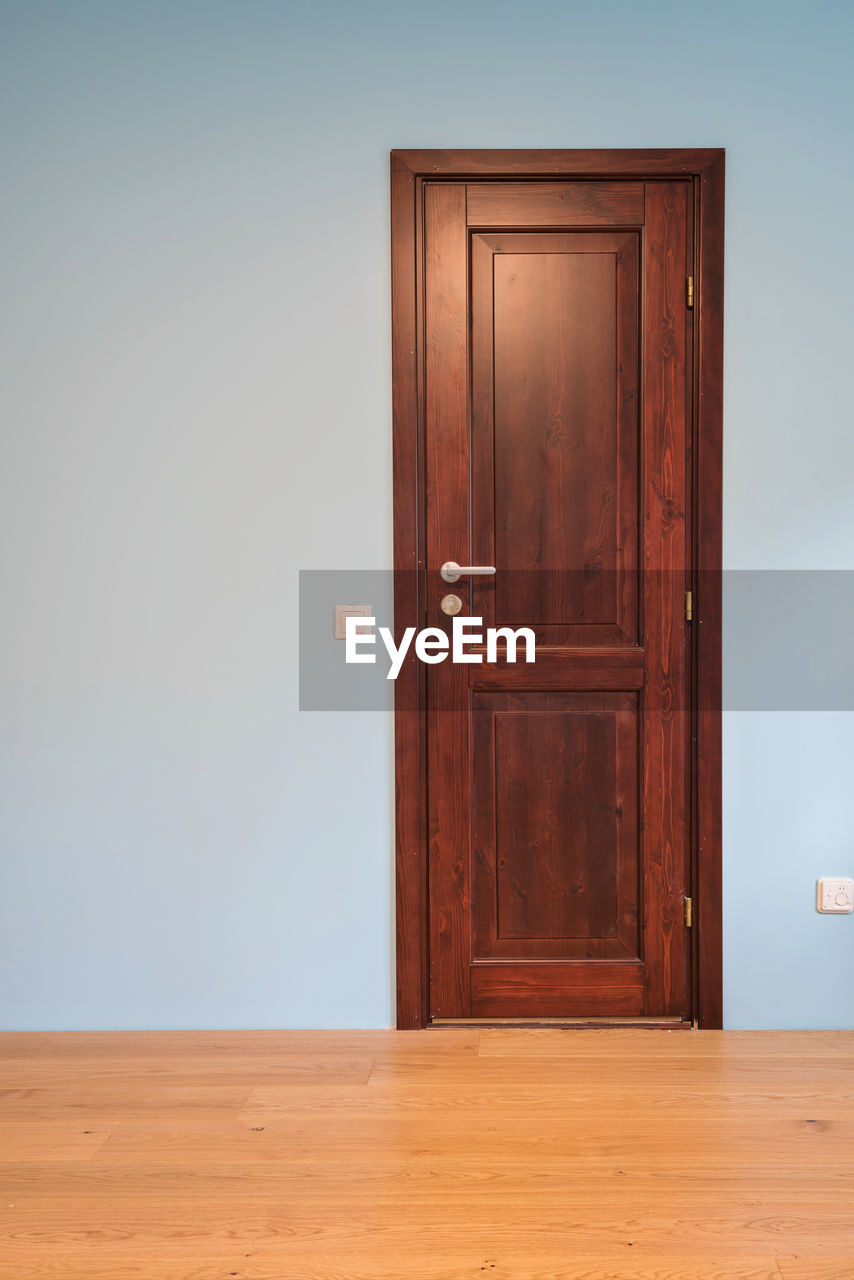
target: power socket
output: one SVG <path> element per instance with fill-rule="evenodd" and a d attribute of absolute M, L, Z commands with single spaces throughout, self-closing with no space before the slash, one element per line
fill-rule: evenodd
<path fill-rule="evenodd" d="M 817 881 L 816 908 L 819 913 L 845 914 L 854 911 L 854 879 L 848 878 L 822 878 Z"/>

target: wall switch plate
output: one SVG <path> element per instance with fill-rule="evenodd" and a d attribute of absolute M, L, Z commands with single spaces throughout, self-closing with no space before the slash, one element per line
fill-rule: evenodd
<path fill-rule="evenodd" d="M 816 901 L 817 911 L 821 913 L 851 913 L 854 909 L 854 878 L 822 878 L 817 881 L 817 896 Z"/>
<path fill-rule="evenodd" d="M 334 626 L 333 633 L 334 639 L 346 639 L 345 621 L 348 616 L 363 617 L 372 617 L 372 605 L 359 605 L 337 604 L 334 607 Z"/>

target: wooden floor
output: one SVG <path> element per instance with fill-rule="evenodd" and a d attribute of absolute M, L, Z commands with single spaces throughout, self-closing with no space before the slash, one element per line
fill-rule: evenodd
<path fill-rule="evenodd" d="M 441 1028 L 422 1032 L 61 1033 L 0 1035 L 0 1280 L 356 1280 L 482 1280 L 854 1280 L 854 1033 Z"/>

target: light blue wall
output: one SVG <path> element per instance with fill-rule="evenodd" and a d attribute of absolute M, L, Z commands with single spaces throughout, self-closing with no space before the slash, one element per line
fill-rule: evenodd
<path fill-rule="evenodd" d="M 2 4 L 2 442 L 0 510 L 2 873 L 0 1024 L 7 1027 L 387 1026 L 393 1013 L 390 723 L 384 714 L 297 712 L 297 569 L 380 568 L 391 562 L 387 152 L 392 146 L 728 146 L 726 552 L 730 568 L 854 568 L 854 431 L 851 426 L 852 6 L 848 4 L 546 3 L 542 0 L 371 4 L 253 0 L 39 3 Z M 726 724 L 726 988 L 729 1026 L 854 1025 L 854 917 L 818 918 L 811 899 L 817 874 L 854 874 L 854 716 L 736 712 Z"/>

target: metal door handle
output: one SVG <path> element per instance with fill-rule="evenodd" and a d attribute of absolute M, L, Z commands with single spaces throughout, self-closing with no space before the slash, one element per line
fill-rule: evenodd
<path fill-rule="evenodd" d="M 462 575 L 493 575 L 497 572 L 494 566 L 462 566 L 450 560 L 441 566 L 440 575 L 443 580 L 448 583 L 455 583 Z"/>

